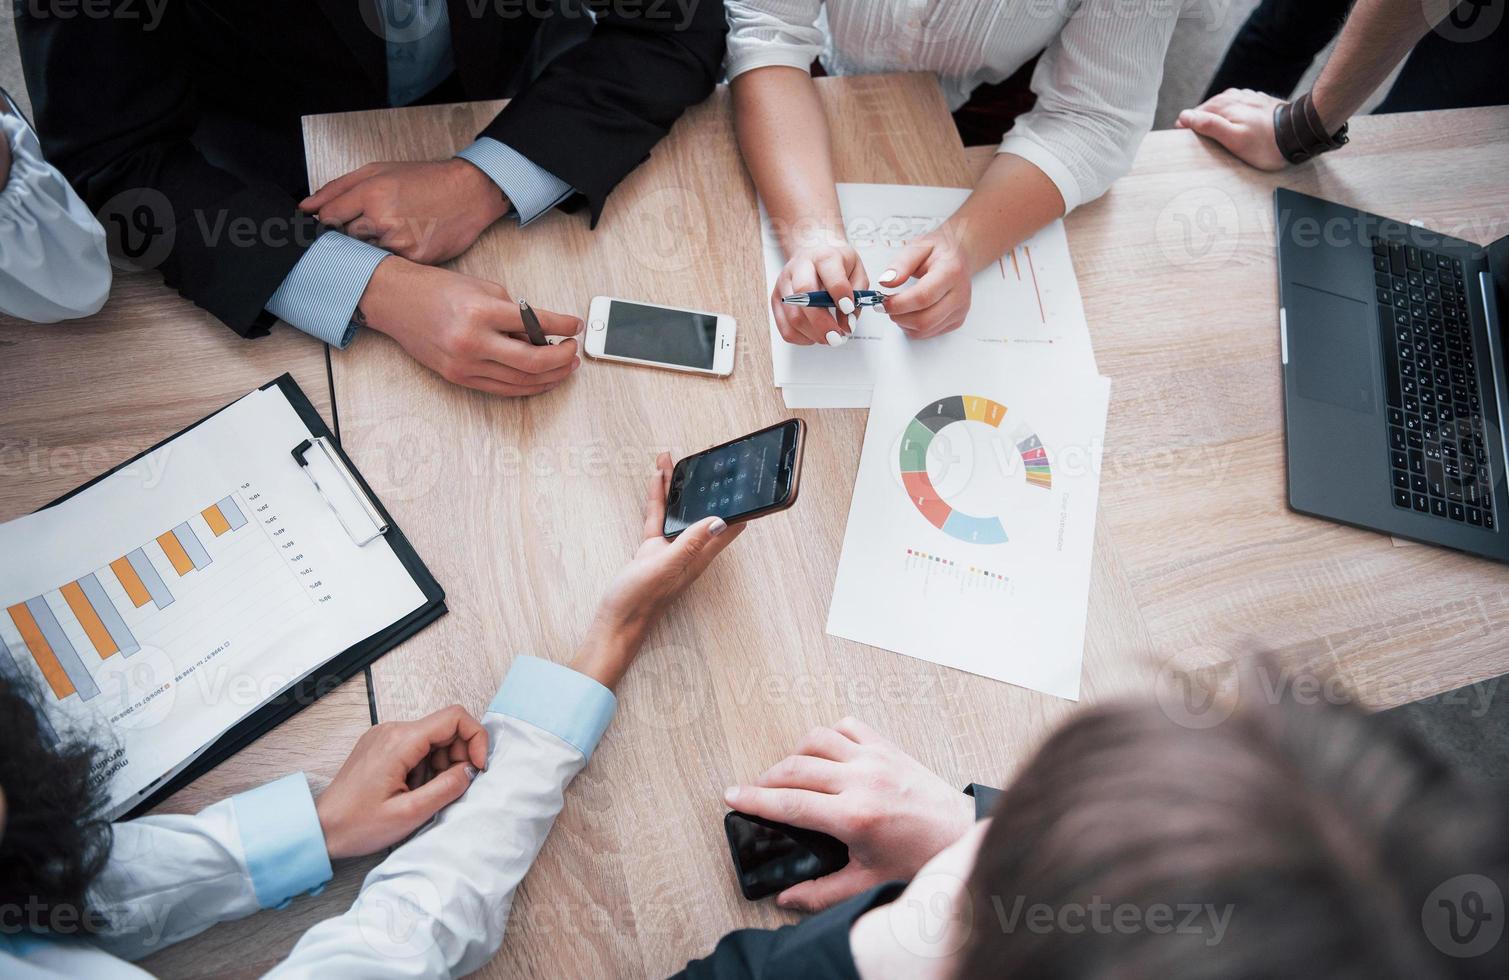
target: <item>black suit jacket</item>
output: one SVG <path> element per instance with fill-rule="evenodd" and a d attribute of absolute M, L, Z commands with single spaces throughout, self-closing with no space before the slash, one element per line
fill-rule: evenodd
<path fill-rule="evenodd" d="M 245 336 L 264 335 L 273 320 L 263 307 L 321 229 L 295 207 L 307 192 L 300 118 L 304 115 L 387 106 L 386 51 L 374 0 L 161 0 L 158 19 L 144 0 L 109 0 L 111 17 L 86 4 L 60 15 L 47 4 L 16 4 L 16 23 L 24 68 L 45 153 L 99 215 L 115 245 L 140 264 L 160 269 L 167 283 Z M 657 0 L 633 6 L 586 0 L 599 14 L 589 39 L 557 58 L 483 130 L 578 189 L 595 222 L 611 189 L 645 158 L 686 107 L 706 98 L 720 74 L 727 28 L 722 0 L 695 0 L 688 8 Z M 503 98 L 518 75 L 541 23 L 540 5 L 509 0 L 449 0 L 456 96 L 468 99 Z"/>

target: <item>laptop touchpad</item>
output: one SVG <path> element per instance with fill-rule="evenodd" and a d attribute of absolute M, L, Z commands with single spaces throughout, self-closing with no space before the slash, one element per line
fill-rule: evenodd
<path fill-rule="evenodd" d="M 1368 304 L 1292 282 L 1294 304 L 1287 310 L 1289 359 L 1300 396 L 1328 403 L 1357 412 L 1370 414 L 1376 411 L 1375 382 L 1377 375 L 1375 360 L 1379 347 L 1376 320 Z"/>

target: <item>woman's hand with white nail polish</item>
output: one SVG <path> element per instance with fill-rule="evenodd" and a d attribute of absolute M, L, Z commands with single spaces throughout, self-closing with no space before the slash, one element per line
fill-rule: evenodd
<path fill-rule="evenodd" d="M 869 288 L 869 280 L 857 253 L 847 242 L 834 241 L 805 247 L 792 253 L 778 278 L 771 300 L 778 330 L 787 342 L 800 345 L 826 344 L 830 332 L 845 337 L 853 330 L 857 309 L 853 295 L 855 290 Z M 826 290 L 838 306 L 832 309 L 788 306 L 781 302 L 784 296 Z"/>

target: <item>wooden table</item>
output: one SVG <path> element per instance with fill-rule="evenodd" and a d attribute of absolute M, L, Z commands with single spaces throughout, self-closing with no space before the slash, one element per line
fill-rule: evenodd
<path fill-rule="evenodd" d="M 216 320 L 164 287 L 157 275 L 117 275 L 107 307 L 94 317 L 57 325 L 33 325 L 0 316 L 0 520 L 9 520 L 34 510 L 284 372 L 290 372 L 328 421 L 332 405 L 323 344 L 286 327 L 256 341 L 243 341 Z M 155 812 L 190 812 L 293 770 L 304 769 L 317 792 L 334 776 L 353 742 L 371 724 L 365 678 L 356 676 L 219 767 L 167 799 Z M 181 944 L 143 962 L 147 970 L 171 976 L 222 974 L 239 968 L 255 974 L 278 960 L 309 925 L 347 909 L 372 858 L 344 865 L 323 896 L 302 900 L 287 911 L 226 924 L 199 941 Z"/>
<path fill-rule="evenodd" d="M 1148 689 L 1162 666 L 1198 670 L 1243 650 L 1275 650 L 1287 664 L 1336 672 L 1378 707 L 1509 671 L 1509 654 L 1492 637 L 1509 618 L 1503 567 L 1298 516 L 1285 508 L 1271 190 L 1278 182 L 1454 230 L 1470 215 L 1506 215 L 1509 111 L 1359 120 L 1350 150 L 1278 179 L 1249 170 L 1186 132 L 1154 133 L 1129 178 L 1068 222 L 1100 368 L 1114 379 L 1084 671 L 1085 701 Z M 453 614 L 373 668 L 379 716 L 408 718 L 453 701 L 480 709 L 518 653 L 565 659 L 581 636 L 599 591 L 633 547 L 644 479 L 655 451 L 689 452 L 788 415 L 772 385 L 754 191 L 738 160 L 725 90 L 687 117 L 615 194 L 594 234 L 582 216 L 554 215 L 525 231 L 502 223 L 455 265 L 549 308 L 584 314 L 592 295 L 606 294 L 730 312 L 742 323 L 738 364 L 730 380 L 697 379 L 591 362 L 563 389 L 529 401 L 502 401 L 446 385 L 374 334 L 334 360 L 347 445 L 449 591 Z M 1005 780 L 1072 704 L 833 638 L 822 632 L 864 428 L 863 411 L 800 412 L 812 429 L 802 504 L 782 517 L 759 522 L 670 615 L 620 690 L 620 715 L 569 800 L 515 907 L 508 940 L 484 975 L 666 975 L 733 927 L 786 922 L 769 904 L 749 905 L 736 896 L 721 831 L 722 787 L 753 776 L 786 753 L 808 728 L 853 713 L 866 718 L 951 781 Z M 922 75 L 822 80 L 842 180 L 967 186 L 990 154 L 961 148 L 933 82 Z M 307 118 L 305 137 L 314 185 L 373 160 L 442 158 L 466 143 L 498 107 L 492 103 Z M 1483 227 L 1466 236 L 1484 242 L 1507 230 Z"/>

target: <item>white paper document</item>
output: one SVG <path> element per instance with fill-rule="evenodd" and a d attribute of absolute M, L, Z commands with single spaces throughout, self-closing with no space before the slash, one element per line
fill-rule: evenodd
<path fill-rule="evenodd" d="M 310 434 L 281 389 L 256 391 L 134 463 L 58 505 L 0 526 L 0 669 L 33 685 L 45 724 L 57 737 L 79 734 L 107 747 L 98 777 L 108 783 L 112 808 L 119 810 L 241 720 L 330 659 L 424 605 L 424 595 L 384 538 L 359 548 L 289 452 Z"/>
<path fill-rule="evenodd" d="M 1037 370 L 997 349 L 995 356 L 960 358 L 935 347 L 919 345 L 884 364 L 876 384 L 827 625 L 828 633 L 1069 699 L 1078 699 L 1102 453 L 1110 379 Z"/>
<path fill-rule="evenodd" d="M 1059 370 L 1094 376 L 1096 369 L 1088 328 L 1062 222 L 1053 223 L 973 278 L 970 315 L 957 331 L 924 341 L 911 341 L 878 307 L 863 311 L 847 344 L 837 347 L 786 344 L 770 316 L 774 384 L 783 390 L 788 407 L 865 407 L 879 371 L 886 345 L 919 344 L 955 349 L 963 359 L 982 355 L 980 351 L 1003 352 L 1013 361 L 1052 365 Z M 894 256 L 915 238 L 936 229 L 970 196 L 966 189 L 900 185 L 838 184 L 838 192 L 848 238 L 860 256 L 873 287 Z M 762 235 L 768 291 L 773 289 L 786 259 L 762 206 Z"/>

